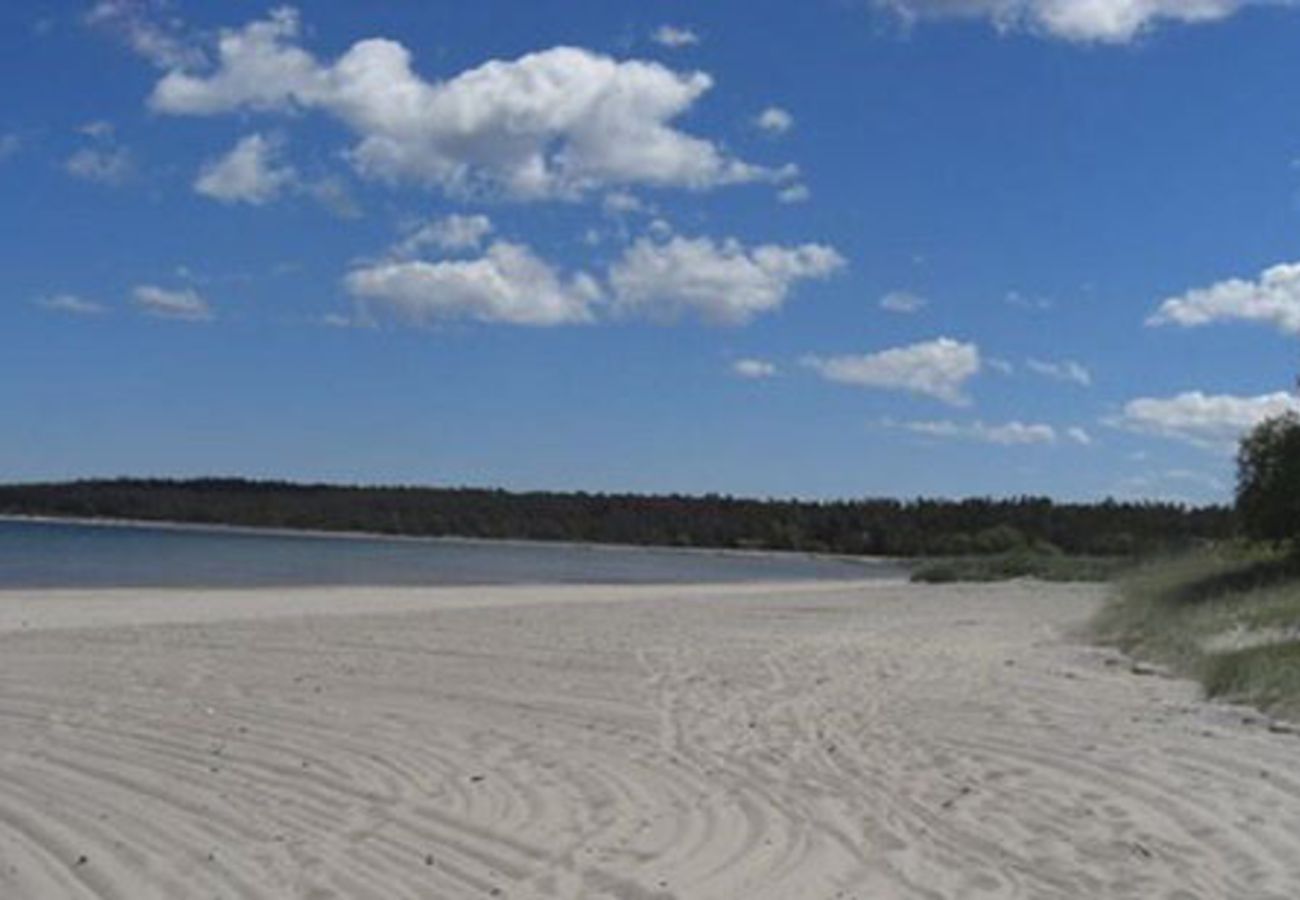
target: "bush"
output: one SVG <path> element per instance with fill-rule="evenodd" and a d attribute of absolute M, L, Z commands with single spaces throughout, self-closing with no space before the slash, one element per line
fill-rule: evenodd
<path fill-rule="evenodd" d="M 1275 542 L 1292 541 L 1300 536 L 1300 416 L 1289 412 L 1260 423 L 1242 439 L 1238 452 L 1236 503 L 1241 524 L 1246 533 L 1253 538 Z"/>

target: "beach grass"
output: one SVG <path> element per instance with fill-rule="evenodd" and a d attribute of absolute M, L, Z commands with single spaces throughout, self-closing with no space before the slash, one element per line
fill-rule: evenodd
<path fill-rule="evenodd" d="M 1199 679 L 1209 696 L 1245 703 L 1286 718 L 1300 718 L 1300 558 L 1292 553 L 1252 546 L 1221 545 L 1187 556 L 1153 562 L 1136 569 L 1118 582 L 1115 596 L 1094 622 L 1095 636 L 1137 658 L 1164 665 L 1174 672 Z"/>

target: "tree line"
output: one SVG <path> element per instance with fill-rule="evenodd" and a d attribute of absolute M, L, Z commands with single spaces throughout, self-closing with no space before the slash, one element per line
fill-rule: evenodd
<path fill-rule="evenodd" d="M 1195 507 L 1159 502 L 1056 503 L 1040 496 L 1005 499 L 929 500 L 870 499 L 843 501 L 758 500 L 716 495 L 703 496 L 536 492 L 467 488 L 369 487 L 207 478 L 186 480 L 118 479 L 0 486 L 0 514 L 38 516 L 123 519 L 387 534 L 797 551 L 909 557 L 996 554 L 1024 549 L 1108 556 L 1149 553 L 1232 536 L 1237 528 L 1232 510 L 1222 506 Z"/>

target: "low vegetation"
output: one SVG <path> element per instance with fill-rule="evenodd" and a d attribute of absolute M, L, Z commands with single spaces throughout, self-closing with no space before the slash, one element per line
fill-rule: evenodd
<path fill-rule="evenodd" d="M 1120 580 L 1115 597 L 1094 623 L 1097 636 L 1138 659 L 1161 664 L 1173 672 L 1199 679 L 1210 696 L 1246 703 L 1288 718 L 1300 718 L 1300 557 L 1289 550 L 1228 544 L 1190 556 L 1149 563 Z"/>
<path fill-rule="evenodd" d="M 1121 580 L 1114 598 L 1094 623 L 1098 637 L 1141 659 L 1161 663 L 1174 672 L 1198 678 L 1210 696 L 1246 703 L 1293 720 L 1300 718 L 1300 416 L 1290 412 L 1261 422 L 1242 438 L 1237 457 L 1236 513 L 1244 542 L 1219 542 L 1200 552 L 1148 564 Z"/>
<path fill-rule="evenodd" d="M 912 571 L 911 580 L 919 583 L 991 582 L 1022 578 L 1032 578 L 1052 582 L 1102 582 L 1108 580 L 1129 563 L 1127 558 L 1068 555 L 1037 550 L 1022 550 L 987 556 L 937 559 L 920 564 Z"/>

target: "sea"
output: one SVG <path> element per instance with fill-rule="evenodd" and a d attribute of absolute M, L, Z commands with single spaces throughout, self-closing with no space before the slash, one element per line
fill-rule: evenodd
<path fill-rule="evenodd" d="M 210 588 L 297 586 L 414 586 L 423 585 L 723 583 L 764 581 L 896 578 L 906 575 L 902 565 L 887 560 L 835 558 L 788 553 L 768 553 L 446 538 L 399 538 L 160 525 L 0 519 L 0 589 L 161 587 Z"/>

